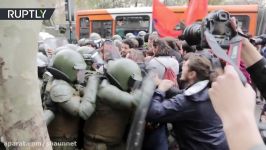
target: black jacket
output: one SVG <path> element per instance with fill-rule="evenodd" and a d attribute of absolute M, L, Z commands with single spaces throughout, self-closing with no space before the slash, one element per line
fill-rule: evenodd
<path fill-rule="evenodd" d="M 265 99 L 266 99 L 266 59 L 264 58 L 263 58 L 257 62 L 253 65 L 247 68 L 247 72 L 248 71 L 250 75 L 252 80 L 255 84 Z"/>

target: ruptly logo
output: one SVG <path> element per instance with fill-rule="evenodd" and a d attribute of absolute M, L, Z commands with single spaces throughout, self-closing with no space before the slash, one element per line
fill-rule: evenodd
<path fill-rule="evenodd" d="M 0 8 L 0 20 L 49 20 L 51 17 L 55 9 L 53 8 Z"/>

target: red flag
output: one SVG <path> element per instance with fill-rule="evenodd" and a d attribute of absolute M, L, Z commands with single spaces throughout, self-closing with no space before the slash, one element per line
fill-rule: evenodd
<path fill-rule="evenodd" d="M 186 23 L 187 26 L 190 25 L 196 21 L 203 18 L 207 15 L 208 11 L 208 0 L 189 0 L 189 4 L 187 9 L 185 13 Z"/>
<path fill-rule="evenodd" d="M 175 28 L 178 23 L 179 23 L 179 19 L 175 13 L 173 12 L 168 8 L 160 2 L 158 1 L 160 0 L 153 0 L 153 21 L 155 28 L 161 37 L 171 36 L 172 37 L 176 37 L 178 36 L 183 32 L 179 31 L 175 31 Z"/>

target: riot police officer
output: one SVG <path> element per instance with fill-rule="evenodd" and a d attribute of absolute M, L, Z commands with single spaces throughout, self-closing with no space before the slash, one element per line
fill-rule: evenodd
<path fill-rule="evenodd" d="M 99 51 L 91 47 L 83 46 L 77 49 L 77 51 L 81 54 L 85 61 L 87 65 L 87 70 L 90 70 L 94 71 L 98 69 L 98 68 L 104 64 L 104 62 L 101 55 L 100 55 Z"/>
<path fill-rule="evenodd" d="M 91 32 L 89 39 L 93 41 L 96 45 L 96 48 L 100 48 L 103 41 L 102 40 L 101 36 L 97 33 L 93 32 L 92 34 Z"/>
<path fill-rule="evenodd" d="M 98 87 L 98 79 L 94 76 L 90 77 L 84 90 L 84 95 L 81 99 L 79 92 L 73 87 L 78 82 L 84 82 L 84 80 L 86 65 L 81 55 L 77 52 L 73 50 L 67 48 L 60 51 L 55 55 L 52 66 L 47 70 L 52 74 L 54 79 L 49 92 L 50 92 L 51 103 L 48 103 L 46 109 L 50 109 L 54 113 L 55 117 L 48 126 L 48 130 L 50 137 L 51 141 L 56 142 L 76 142 L 78 137 L 79 121 L 80 123 L 79 116 L 85 120 L 89 118 L 95 109 L 95 103 L 96 95 L 91 94 L 90 91 L 97 91 Z M 75 146 L 63 145 L 62 146 L 52 147 L 55 149 L 72 150 L 76 148 Z M 49 116 L 45 116 L 46 120 L 51 120 Z"/>
<path fill-rule="evenodd" d="M 106 72 L 107 79 L 104 79 L 101 83 L 97 95 L 96 109 L 94 114 L 85 122 L 84 131 L 84 149 L 87 150 L 111 150 L 109 149 L 123 150 L 125 149 L 125 145 L 123 140 L 123 136 L 125 133 L 127 125 L 129 124 L 130 118 L 134 109 L 138 102 L 138 98 L 140 94 L 140 90 L 135 90 L 133 86 L 142 81 L 141 71 L 138 65 L 134 61 L 127 59 L 116 59 L 108 62 Z"/>

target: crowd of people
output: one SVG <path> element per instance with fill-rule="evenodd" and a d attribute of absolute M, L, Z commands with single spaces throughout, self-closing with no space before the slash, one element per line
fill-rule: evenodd
<path fill-rule="evenodd" d="M 266 149 L 259 133 L 254 116 L 255 101 L 255 94 L 249 84 L 243 85 L 234 69 L 229 65 L 222 64 L 212 53 L 210 49 L 199 50 L 195 47 L 189 45 L 184 41 L 169 37 L 162 38 L 155 32 L 149 34 L 142 31 L 137 35 L 129 33 L 124 37 L 115 34 L 111 39 L 104 39 L 97 33 L 91 33 L 89 38 L 80 39 L 77 44 L 66 44 L 53 49 L 44 41 L 39 42 L 38 65 L 38 75 L 40 79 L 40 86 L 45 117 L 50 138 L 54 142 L 70 142 L 75 141 L 79 144 L 75 146 L 55 147 L 53 149 L 74 149 L 78 148 L 86 150 L 125 150 L 130 126 L 136 109 L 147 93 L 141 89 L 146 89 L 155 93 L 148 99 L 151 101 L 147 115 L 142 150 L 149 150 L 197 150 L 202 149 L 206 150 L 249 149 L 255 150 Z M 246 74 L 250 74 L 252 81 L 265 98 L 265 86 L 266 78 L 264 78 L 266 62 L 256 49 L 247 39 L 243 38 L 243 49 L 240 55 L 245 66 Z M 144 80 L 154 83 L 147 85 L 142 84 Z M 49 80 L 44 79 L 48 74 Z"/>

